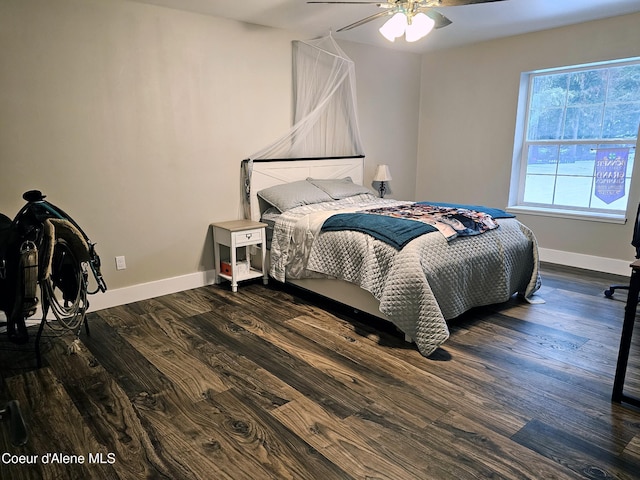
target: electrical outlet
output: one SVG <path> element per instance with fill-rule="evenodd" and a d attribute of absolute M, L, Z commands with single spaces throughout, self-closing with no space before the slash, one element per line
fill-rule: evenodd
<path fill-rule="evenodd" d="M 125 256 L 116 256 L 115 258 L 116 266 L 116 270 L 122 270 L 126 269 L 126 265 Z"/>

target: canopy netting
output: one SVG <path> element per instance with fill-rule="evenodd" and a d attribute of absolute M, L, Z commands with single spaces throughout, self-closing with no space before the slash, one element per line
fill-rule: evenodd
<path fill-rule="evenodd" d="M 251 169 L 253 160 L 293 159 L 327 157 L 343 157 L 363 155 L 356 110 L 356 90 L 355 67 L 353 62 L 336 43 L 332 36 L 328 35 L 319 39 L 293 42 L 293 93 L 294 115 L 293 125 L 287 133 L 270 145 L 251 155 L 247 161 L 243 162 L 244 208 L 247 215 Z"/>

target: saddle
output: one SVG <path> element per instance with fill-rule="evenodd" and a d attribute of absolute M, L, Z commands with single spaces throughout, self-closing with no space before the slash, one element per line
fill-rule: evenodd
<path fill-rule="evenodd" d="M 44 312 L 51 306 L 57 318 L 60 311 L 84 318 L 87 307 L 86 295 L 106 291 L 107 287 L 100 272 L 100 259 L 95 250 L 95 246 L 72 218 L 59 208 L 44 200 L 45 196 L 39 191 L 35 190 L 24 193 L 23 198 L 28 202 L 12 220 L 0 213 L 0 309 L 5 312 L 7 319 L 7 336 L 14 343 L 25 343 L 29 340 L 25 320 L 37 312 L 39 286 Z M 76 309 L 68 310 L 57 308 L 58 301 L 54 290 L 60 290 L 64 305 L 76 305 Z M 88 292 L 88 271 L 92 272 L 97 284 L 96 291 Z"/>

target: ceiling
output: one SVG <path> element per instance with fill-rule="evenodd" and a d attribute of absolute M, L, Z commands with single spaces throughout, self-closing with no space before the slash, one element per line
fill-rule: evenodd
<path fill-rule="evenodd" d="M 392 43 L 384 39 L 377 30 L 384 23 L 384 19 L 378 19 L 360 27 L 335 34 L 336 30 L 379 11 L 377 5 L 327 5 L 307 4 L 305 0 L 133 0 L 140 2 L 232 19 L 240 21 L 299 32 L 303 40 L 325 35 L 330 31 L 334 32 L 334 38 L 419 53 L 513 35 L 552 28 L 631 13 L 640 12 L 640 0 L 508 0 L 491 3 L 452 7 L 440 7 L 438 10 L 454 23 L 446 28 L 435 30 L 426 37 L 412 44 L 399 39 Z"/>

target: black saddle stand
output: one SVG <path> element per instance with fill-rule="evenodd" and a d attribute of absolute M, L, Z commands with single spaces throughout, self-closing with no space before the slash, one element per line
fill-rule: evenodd
<path fill-rule="evenodd" d="M 36 361 L 36 368 L 42 368 L 41 342 L 44 337 L 48 337 L 43 333 L 46 322 L 47 314 L 50 306 L 43 301 L 43 315 L 38 327 L 33 344 Z M 4 334 L 0 334 L 0 336 L 4 336 L 5 340 L 0 343 L 0 350 L 19 351 L 24 351 L 28 349 L 28 346 L 31 340 L 22 345 L 13 343 L 8 340 Z M 90 336 L 89 324 L 85 315 L 82 323 L 83 323 L 87 336 Z M 28 330 L 34 328 L 36 325 L 28 326 Z"/>
<path fill-rule="evenodd" d="M 28 439 L 28 434 L 27 427 L 21 412 L 19 404 L 16 400 L 12 400 L 0 408 L 0 422 L 9 422 L 10 438 L 12 445 L 19 447 L 25 445 Z"/>

